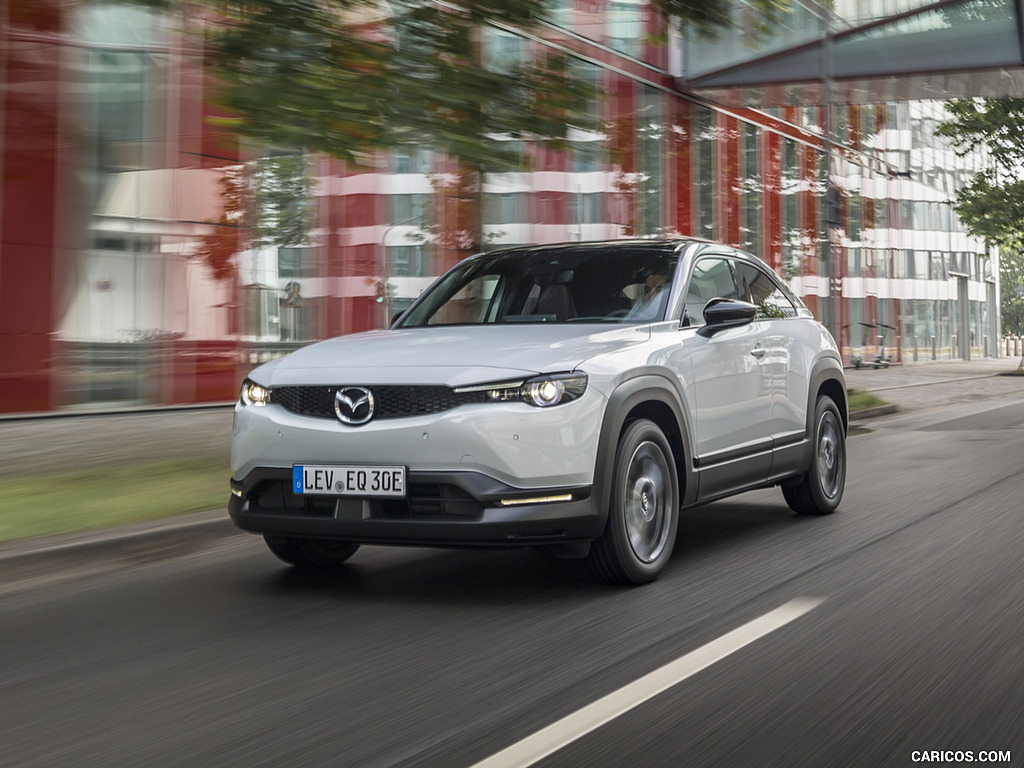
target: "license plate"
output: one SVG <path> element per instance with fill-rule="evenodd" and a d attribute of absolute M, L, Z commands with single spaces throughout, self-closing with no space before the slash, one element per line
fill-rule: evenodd
<path fill-rule="evenodd" d="M 312 494 L 369 497 L 404 498 L 406 494 L 405 466 L 354 466 L 294 465 L 293 470 L 293 491 L 297 494 Z"/>

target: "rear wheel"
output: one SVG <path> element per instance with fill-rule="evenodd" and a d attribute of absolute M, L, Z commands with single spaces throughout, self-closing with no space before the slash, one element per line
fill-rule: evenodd
<path fill-rule="evenodd" d="M 641 419 L 628 424 L 619 440 L 613 471 L 612 495 L 609 507 L 608 519 L 604 533 L 592 546 L 589 558 L 590 567 L 601 579 L 620 584 L 642 584 L 656 579 L 669 560 L 674 546 L 678 522 L 679 494 L 677 473 L 670 445 L 659 427 L 649 420 Z"/>
<path fill-rule="evenodd" d="M 838 408 L 830 397 L 823 395 L 818 398 L 815 410 L 813 439 L 814 451 L 809 468 L 797 481 L 781 487 L 787 503 L 796 513 L 821 515 L 833 513 L 840 503 L 845 488 L 846 470 L 846 436 Z"/>
<path fill-rule="evenodd" d="M 360 545 L 328 540 L 287 537 L 265 534 L 264 539 L 271 552 L 281 560 L 299 568 L 318 569 L 326 569 L 339 565 L 349 559 L 358 549 Z"/>

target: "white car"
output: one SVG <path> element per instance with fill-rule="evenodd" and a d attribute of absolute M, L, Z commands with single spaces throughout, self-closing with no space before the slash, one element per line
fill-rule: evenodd
<path fill-rule="evenodd" d="M 672 555 L 680 510 L 751 489 L 779 485 L 789 506 L 799 513 L 831 514 L 842 500 L 846 474 L 847 391 L 839 353 L 830 334 L 767 265 L 742 251 L 693 238 L 529 246 L 485 253 L 467 259 L 442 276 L 389 328 L 318 342 L 254 370 L 243 384 L 233 426 L 230 515 L 241 529 L 263 535 L 273 554 L 296 567 L 324 568 L 346 561 L 361 544 L 476 547 L 544 546 L 560 557 L 587 557 L 597 575 L 613 582 L 639 584 L 656 578 Z"/>

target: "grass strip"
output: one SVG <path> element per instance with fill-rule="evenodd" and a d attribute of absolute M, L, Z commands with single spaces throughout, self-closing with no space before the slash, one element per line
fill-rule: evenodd
<path fill-rule="evenodd" d="M 0 481 L 0 541 L 102 528 L 226 507 L 229 494 L 230 469 L 225 458 L 193 458 L 172 461 L 19 477 Z"/>
<path fill-rule="evenodd" d="M 888 402 L 870 392 L 854 389 L 848 389 L 848 410 L 852 413 L 857 411 L 890 404 Z"/>

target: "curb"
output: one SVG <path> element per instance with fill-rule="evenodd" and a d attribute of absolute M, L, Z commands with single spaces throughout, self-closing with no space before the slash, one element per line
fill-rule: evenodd
<path fill-rule="evenodd" d="M 54 420 L 59 419 L 78 419 L 143 414 L 160 414 L 184 412 L 218 411 L 232 409 L 237 401 L 218 401 L 206 403 L 167 405 L 146 405 L 100 408 L 65 409 L 51 411 L 31 412 L 0 413 L 0 423 L 10 422 Z"/>
<path fill-rule="evenodd" d="M 86 532 L 24 539 L 0 543 L 0 570 L 3 574 L 2 582 L 8 584 L 16 580 L 51 577 L 55 572 L 93 564 L 106 568 L 123 567 L 161 560 L 197 551 L 220 539 L 243 534 L 231 521 L 225 508 L 158 520 Z"/>
<path fill-rule="evenodd" d="M 864 419 L 870 419 L 892 414 L 899 411 L 899 406 L 894 404 L 884 405 L 861 409 L 848 414 L 850 422 L 858 421 Z"/>

